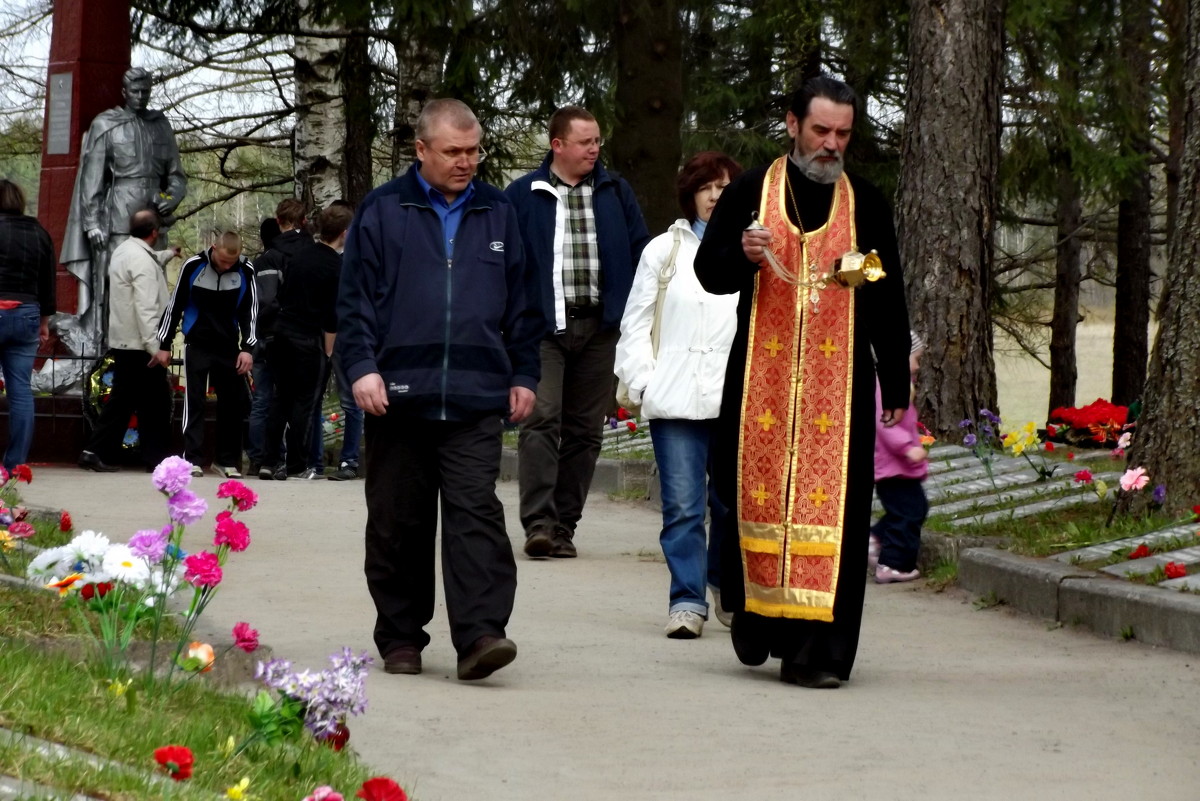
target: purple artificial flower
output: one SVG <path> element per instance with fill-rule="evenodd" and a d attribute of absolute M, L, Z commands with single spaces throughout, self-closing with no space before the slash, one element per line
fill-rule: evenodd
<path fill-rule="evenodd" d="M 969 433 L 964 438 L 962 444 L 966 447 L 973 447 L 977 444 L 977 439 L 976 435 Z"/>
<path fill-rule="evenodd" d="M 1152 502 L 1160 506 L 1163 505 L 1166 499 L 1167 491 L 1164 484 L 1159 484 L 1152 490 Z"/>
<path fill-rule="evenodd" d="M 151 562 L 158 562 L 162 560 L 167 548 L 168 538 L 162 531 L 148 530 L 143 530 L 137 532 L 129 541 L 128 545 L 132 553 L 136 556 L 146 559 Z"/>
<path fill-rule="evenodd" d="M 191 480 L 192 465 L 183 458 L 176 456 L 170 456 L 165 459 L 154 469 L 152 479 L 155 487 L 168 496 L 173 496 L 188 486 Z"/>
<path fill-rule="evenodd" d="M 965 418 L 960 422 L 959 427 L 962 428 L 967 428 L 973 425 L 973 421 L 969 418 Z"/>
<path fill-rule="evenodd" d="M 998 426 L 1001 421 L 998 416 L 986 408 L 980 409 L 980 416 L 988 420 L 993 425 Z"/>
<path fill-rule="evenodd" d="M 188 489 L 183 489 L 170 496 L 168 503 L 168 509 L 171 519 L 186 526 L 190 525 L 200 519 L 207 510 L 207 502 Z"/>
<path fill-rule="evenodd" d="M 990 425 L 986 425 L 981 426 L 981 432 L 986 436 L 991 437 L 994 433 L 993 429 Z"/>

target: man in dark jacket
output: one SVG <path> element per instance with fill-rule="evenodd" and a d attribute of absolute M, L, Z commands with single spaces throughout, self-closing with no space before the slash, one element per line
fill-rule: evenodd
<path fill-rule="evenodd" d="M 460 101 L 444 99 L 428 102 L 416 125 L 418 166 L 370 193 L 359 208 L 346 242 L 338 302 L 337 363 L 351 385 L 355 401 L 366 413 L 366 578 L 377 612 L 374 637 L 388 673 L 418 674 L 434 608 L 434 546 L 440 501 L 444 587 L 459 680 L 482 679 L 516 658 L 516 645 L 504 636 L 517 587 L 515 563 L 495 485 L 500 469 L 502 416 L 518 422 L 531 412 L 539 373 L 538 344 L 545 329 L 536 300 L 536 277 L 526 265 L 514 208 L 497 188 L 472 180 L 482 155 L 480 126 L 471 110 Z"/>
<path fill-rule="evenodd" d="M 542 377 L 533 414 L 522 427 L 519 438 L 520 516 L 526 531 L 525 553 L 531 557 L 576 557 L 573 540 L 600 451 L 603 419 L 614 399 L 614 361 L 619 325 L 641 253 L 650 237 L 631 188 L 625 180 L 606 171 L 598 159 L 603 140 L 596 119 L 583 108 L 568 106 L 556 111 L 549 123 L 551 151 L 538 169 L 514 181 L 505 192 L 517 208 L 526 255 L 536 270 L 548 333 L 541 345 Z"/>
<path fill-rule="evenodd" d="M 193 475 L 201 475 L 205 399 L 210 379 L 217 396 L 216 458 L 212 469 L 224 478 L 240 478 L 242 436 L 241 428 L 248 401 L 246 378 L 252 367 L 252 351 L 256 343 L 257 296 L 252 265 L 242 255 L 241 238 L 234 232 L 225 232 L 211 248 L 190 258 L 182 267 L 179 279 L 158 330 L 160 349 L 156 358 L 163 367 L 169 366 L 176 329 L 181 326 L 185 337 L 184 360 L 186 399 L 183 421 L 184 456 L 193 466 Z"/>

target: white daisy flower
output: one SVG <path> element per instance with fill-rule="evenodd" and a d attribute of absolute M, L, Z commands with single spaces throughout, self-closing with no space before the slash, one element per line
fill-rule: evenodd
<path fill-rule="evenodd" d="M 39 580 L 45 583 L 67 573 L 62 569 L 67 565 L 60 565 L 68 556 L 68 549 L 64 546 L 44 550 L 31 561 L 27 568 L 27 578 Z"/>
<path fill-rule="evenodd" d="M 103 570 L 115 581 L 119 581 L 139 588 L 143 587 L 150 577 L 150 571 L 145 559 L 135 556 L 127 545 L 122 543 L 116 543 L 109 547 L 103 559 Z"/>
<path fill-rule="evenodd" d="M 79 567 L 84 568 L 89 566 L 93 568 L 99 568 L 110 545 L 108 538 L 101 533 L 90 530 L 85 530 L 79 534 L 65 547 L 76 563 L 84 563 Z"/>

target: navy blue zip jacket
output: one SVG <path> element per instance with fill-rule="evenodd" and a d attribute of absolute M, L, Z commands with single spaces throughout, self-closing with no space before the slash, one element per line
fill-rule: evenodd
<path fill-rule="evenodd" d="M 372 191 L 362 202 L 347 235 L 339 287 L 337 357 L 349 383 L 376 371 L 382 376 L 392 408 L 399 404 L 405 414 L 427 419 L 468 420 L 507 412 L 510 387 L 519 386 L 535 391 L 540 375 L 540 342 L 546 331 L 538 301 L 535 275 L 525 259 L 515 210 L 499 189 L 477 181 L 456 232 L 452 262 L 447 259 L 442 222 L 416 178 L 416 164 L 407 173 Z"/>
<path fill-rule="evenodd" d="M 601 329 L 610 329 L 619 327 L 641 252 L 651 238 L 631 187 L 622 177 L 608 173 L 598 160 L 594 166 L 593 206 L 601 265 L 601 301 L 603 308 Z M 535 182 L 550 183 L 551 152 L 538 169 L 512 182 L 505 192 L 517 209 L 527 257 L 536 270 L 548 334 L 557 328 L 553 280 L 556 219 L 560 202 L 557 192 L 550 186 L 535 188 Z"/>

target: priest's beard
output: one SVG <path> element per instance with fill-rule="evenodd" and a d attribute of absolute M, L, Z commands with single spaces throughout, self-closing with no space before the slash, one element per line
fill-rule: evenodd
<path fill-rule="evenodd" d="M 820 149 L 804 155 L 798 148 L 792 151 L 791 157 L 804 176 L 813 181 L 822 184 L 831 184 L 837 181 L 843 173 L 844 165 L 842 152 L 834 150 Z M 819 158 L 834 158 L 834 161 L 818 161 Z"/>

